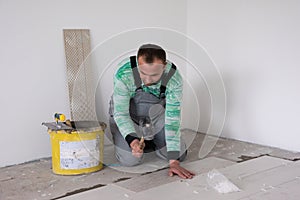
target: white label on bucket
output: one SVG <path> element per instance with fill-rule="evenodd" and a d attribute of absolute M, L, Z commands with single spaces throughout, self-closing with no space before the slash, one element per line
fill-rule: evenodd
<path fill-rule="evenodd" d="M 95 140 L 73 141 L 75 142 L 60 141 L 60 168 L 63 169 L 81 169 L 94 167 L 99 165 L 100 161 L 100 150 L 99 146 L 100 144 L 99 139 L 93 139 Z"/>

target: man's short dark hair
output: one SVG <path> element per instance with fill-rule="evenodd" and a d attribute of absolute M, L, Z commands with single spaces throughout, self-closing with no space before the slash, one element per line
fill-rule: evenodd
<path fill-rule="evenodd" d="M 138 59 L 140 56 L 144 57 L 146 63 L 153 63 L 154 59 L 158 59 L 163 61 L 164 64 L 166 61 L 166 53 L 164 49 L 161 49 L 163 48 L 159 46 L 154 44 L 145 44 L 141 46 L 138 51 L 137 55 Z"/>

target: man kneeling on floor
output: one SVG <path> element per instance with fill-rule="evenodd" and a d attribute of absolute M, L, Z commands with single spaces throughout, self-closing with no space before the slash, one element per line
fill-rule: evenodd
<path fill-rule="evenodd" d="M 180 166 L 180 161 L 184 160 L 187 154 L 185 143 L 181 140 L 180 131 L 180 114 L 182 94 L 182 77 L 174 64 L 166 60 L 166 53 L 160 46 L 152 44 L 145 44 L 140 47 L 136 56 L 132 56 L 121 62 L 117 71 L 114 77 L 114 89 L 112 98 L 110 104 L 110 127 L 113 139 L 115 145 L 116 157 L 123 166 L 134 166 L 142 163 L 144 153 L 155 151 L 156 155 L 161 158 L 169 161 L 169 176 L 177 175 L 183 178 L 192 178 L 195 174 Z"/>

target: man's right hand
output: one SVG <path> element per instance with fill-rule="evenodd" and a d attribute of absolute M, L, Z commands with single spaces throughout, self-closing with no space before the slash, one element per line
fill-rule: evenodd
<path fill-rule="evenodd" d="M 138 158 L 140 158 L 143 154 L 143 149 L 144 145 L 145 144 L 141 145 L 139 140 L 137 139 L 136 139 L 132 141 L 130 145 L 130 146 L 132 150 L 132 155 Z"/>

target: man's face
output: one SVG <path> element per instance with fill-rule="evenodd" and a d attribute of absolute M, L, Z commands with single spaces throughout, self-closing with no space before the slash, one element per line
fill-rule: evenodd
<path fill-rule="evenodd" d="M 162 60 L 158 59 L 155 58 L 153 62 L 154 63 L 146 63 L 143 56 L 140 56 L 138 59 L 138 64 L 139 72 L 141 79 L 146 86 L 148 86 L 154 84 L 159 81 L 163 73 L 165 68 L 165 64 Z"/>

